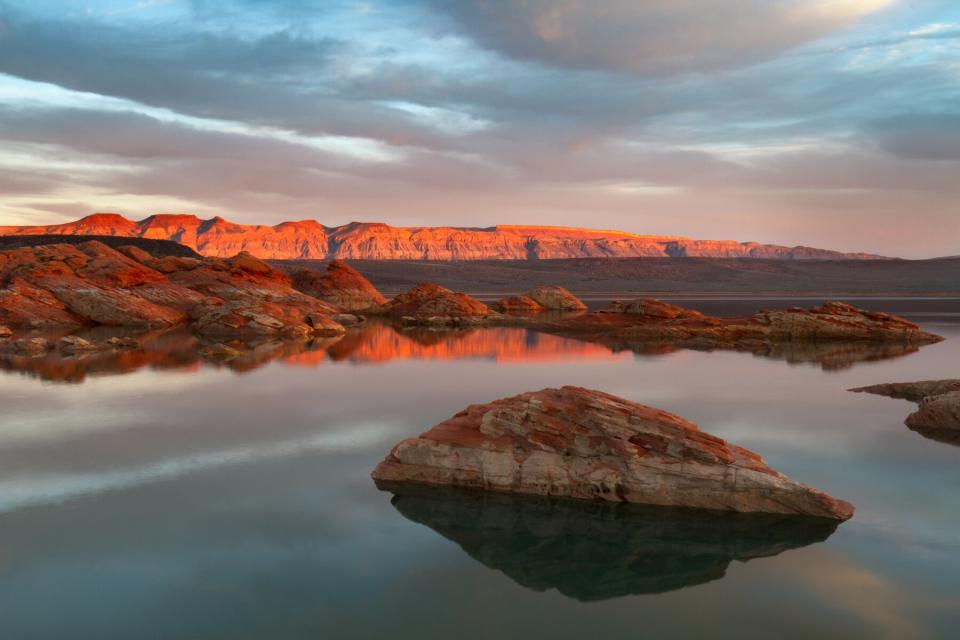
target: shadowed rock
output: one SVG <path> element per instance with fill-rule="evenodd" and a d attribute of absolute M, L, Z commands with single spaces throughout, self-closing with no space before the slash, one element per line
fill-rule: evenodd
<path fill-rule="evenodd" d="M 774 556 L 789 550 L 824 541 L 835 531 L 838 522 L 819 518 L 766 514 L 744 514 L 661 507 L 601 503 L 377 482 L 380 489 L 395 493 L 390 503 L 407 519 L 426 526 L 459 545 L 470 557 L 492 569 L 500 571 L 521 586 L 539 592 L 553 589 L 570 598 L 587 602 L 632 595 L 661 593 L 722 579 L 730 563 Z"/>
<path fill-rule="evenodd" d="M 759 455 L 701 431 L 695 424 L 670 413 L 596 391 L 569 386 L 526 393 L 482 405 L 472 405 L 418 437 L 400 441 L 371 474 L 379 481 L 480 488 L 491 491 L 568 497 L 581 499 L 744 512 L 795 514 L 845 520 L 853 515 L 853 506 L 791 479 L 769 467 Z"/>

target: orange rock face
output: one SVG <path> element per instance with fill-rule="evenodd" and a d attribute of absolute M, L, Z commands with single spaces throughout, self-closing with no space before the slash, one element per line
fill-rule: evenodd
<path fill-rule="evenodd" d="M 441 323 L 445 324 L 474 321 L 483 321 L 491 316 L 492 312 L 487 306 L 464 293 L 453 292 L 443 287 L 429 283 L 425 283 L 397 296 L 383 307 L 382 312 L 394 318 L 406 318 L 412 321 L 437 324 Z"/>
<path fill-rule="evenodd" d="M 294 288 L 309 295 L 325 301 L 345 311 L 352 312 L 359 312 L 387 303 L 386 298 L 364 277 L 360 273 L 343 261 L 335 260 L 330 262 L 325 273 L 310 269 L 299 269 L 292 272 L 291 276 Z"/>
<path fill-rule="evenodd" d="M 853 506 L 793 480 L 769 467 L 759 455 L 701 431 L 695 424 L 667 412 L 575 386 L 525 393 L 483 405 L 472 405 L 418 437 L 399 442 L 371 475 L 379 482 L 471 487 L 493 491 L 743 512 L 759 512 L 805 515 L 843 521 L 853 516 Z"/>
<path fill-rule="evenodd" d="M 343 328 L 328 318 L 337 308 L 294 290 L 287 276 L 246 253 L 227 259 L 156 258 L 131 246 L 118 251 L 94 241 L 73 245 L 48 245 L 0 252 L 0 323 L 19 329 L 69 331 L 96 325 L 153 328 L 165 327 L 189 322 L 197 333 L 216 335 L 302 335 L 343 332 Z"/>
<path fill-rule="evenodd" d="M 538 287 L 524 294 L 528 298 L 533 300 L 546 310 L 567 311 L 582 311 L 587 309 L 587 306 L 568 290 L 559 286 L 552 285 Z"/>
<path fill-rule="evenodd" d="M 287 222 L 273 226 L 236 224 L 219 217 L 207 220 L 184 214 L 157 214 L 139 221 L 131 221 L 117 214 L 101 213 L 71 223 L 45 226 L 0 227 L 0 235 L 108 235 L 176 240 L 206 256 L 227 257 L 243 251 L 260 258 L 281 259 L 411 259 L 415 260 L 542 259 L 602 257 L 735 257 L 789 259 L 862 259 L 880 257 L 868 254 L 844 253 L 806 247 L 790 247 L 731 241 L 697 240 L 682 237 L 638 235 L 620 231 L 541 226 L 499 226 L 481 229 L 445 227 L 394 227 L 380 223 L 352 223 L 338 227 L 326 227 L 313 220 Z"/>

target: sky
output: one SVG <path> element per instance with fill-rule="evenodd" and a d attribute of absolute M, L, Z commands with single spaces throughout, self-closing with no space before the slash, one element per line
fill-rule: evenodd
<path fill-rule="evenodd" d="M 405 225 L 553 224 L 864 251 L 914 258 L 960 254 L 960 3 L 952 0 L 0 0 L 0 224 L 56 224 L 98 211 L 115 211 L 136 219 L 158 212 L 186 212 L 254 224 L 313 218 L 330 227 L 356 220 Z"/>

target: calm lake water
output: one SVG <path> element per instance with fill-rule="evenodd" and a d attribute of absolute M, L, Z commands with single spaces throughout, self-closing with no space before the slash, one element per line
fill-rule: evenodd
<path fill-rule="evenodd" d="M 515 329 L 406 337 L 382 327 L 306 353 L 269 349 L 231 368 L 200 363 L 179 342 L 139 360 L 132 356 L 89 365 L 59 358 L 8 362 L 0 373 L 0 638 L 541 638 L 955 638 L 960 619 L 960 447 L 926 438 L 902 424 L 913 404 L 845 390 L 878 382 L 960 377 L 960 305 L 955 301 L 856 301 L 858 305 L 910 315 L 948 340 L 907 354 L 796 363 L 744 353 L 679 351 L 641 355 Z M 856 516 L 835 530 L 667 511 L 619 510 L 457 495 L 400 495 L 377 490 L 368 474 L 398 440 L 415 435 L 470 404 L 564 383 L 595 388 L 681 414 L 706 430 L 761 453 L 773 467 L 857 505 Z M 690 301 L 711 313 L 741 313 L 794 301 Z"/>

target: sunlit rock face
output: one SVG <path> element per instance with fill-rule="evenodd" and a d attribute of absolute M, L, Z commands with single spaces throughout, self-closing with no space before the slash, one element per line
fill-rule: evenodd
<path fill-rule="evenodd" d="M 867 254 L 838 252 L 807 247 L 791 247 L 732 241 L 696 240 L 682 237 L 640 235 L 618 231 L 542 226 L 498 226 L 486 228 L 426 227 L 394 227 L 381 223 L 352 223 L 337 227 L 326 227 L 313 220 L 287 222 L 272 226 L 236 224 L 219 217 L 207 220 L 184 214 L 157 214 L 139 221 L 131 221 L 117 214 L 101 212 L 70 223 L 45 226 L 0 227 L 0 235 L 103 235 L 175 240 L 207 256 L 226 257 L 244 251 L 259 258 L 280 259 L 411 259 L 415 260 L 540 259 L 619 257 L 726 257 L 792 259 L 862 259 L 880 257 Z"/>
<path fill-rule="evenodd" d="M 795 514 L 842 520 L 852 517 L 853 506 L 793 480 L 769 467 L 759 455 L 701 431 L 696 425 L 673 414 L 596 391 L 574 386 L 526 393 L 481 405 L 472 405 L 418 437 L 400 441 L 372 474 L 377 481 L 478 488 L 484 490 L 665 506 L 679 506 L 728 511 Z"/>
<path fill-rule="evenodd" d="M 555 590 L 567 597 L 588 603 L 630 595 L 661 593 L 722 579 L 730 563 L 774 556 L 789 550 L 824 541 L 835 531 L 838 522 L 820 518 L 766 514 L 740 514 L 698 510 L 599 503 L 378 482 L 380 489 L 393 492 L 392 505 L 407 519 L 426 526 L 459 545 L 471 557 L 490 568 L 501 572 L 521 586 L 539 592 Z"/>
<path fill-rule="evenodd" d="M 333 260 L 328 265 L 325 272 L 309 269 L 296 269 L 290 274 L 294 288 L 313 297 L 320 299 L 348 312 L 360 312 L 384 304 L 388 301 L 363 275 L 343 261 Z"/>
<path fill-rule="evenodd" d="M 13 328 L 34 331 L 71 331 L 97 325 L 143 328 L 163 328 L 188 323 L 195 332 L 207 335 L 302 335 L 342 333 L 345 329 L 328 317 L 338 309 L 293 289 L 288 277 L 255 257 L 242 253 L 227 259 L 208 258 L 202 259 L 169 256 L 157 258 L 137 247 L 124 247 L 117 251 L 96 240 L 75 245 L 53 244 L 0 252 L 0 322 Z"/>
<path fill-rule="evenodd" d="M 869 393 L 907 400 L 918 403 L 918 410 L 906 417 L 905 423 L 909 428 L 929 438 L 953 444 L 960 444 L 960 379 L 947 379 L 913 382 L 879 384 L 850 390 L 852 391 Z"/>
<path fill-rule="evenodd" d="M 490 318 L 494 313 L 484 304 L 464 293 L 454 292 L 433 283 L 423 283 L 404 293 L 398 295 L 376 312 L 395 318 L 417 324 L 449 325 L 482 322 Z"/>

